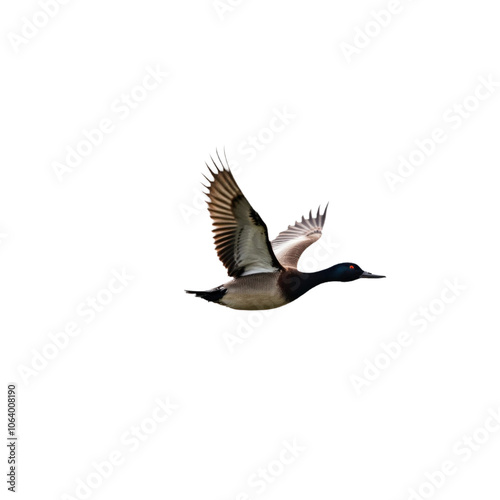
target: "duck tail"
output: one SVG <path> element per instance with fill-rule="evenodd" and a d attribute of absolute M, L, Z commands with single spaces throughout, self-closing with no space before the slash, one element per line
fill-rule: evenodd
<path fill-rule="evenodd" d="M 185 290 L 185 292 L 189 294 L 193 294 L 197 297 L 202 298 L 210 302 L 218 303 L 227 291 L 227 289 L 221 286 L 220 286 L 213 289 L 205 291 L 199 291 Z"/>

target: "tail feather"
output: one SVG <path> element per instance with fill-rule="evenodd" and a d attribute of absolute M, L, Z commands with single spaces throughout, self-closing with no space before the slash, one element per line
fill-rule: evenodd
<path fill-rule="evenodd" d="M 193 294 L 197 297 L 203 298 L 208 301 L 218 303 L 222 298 L 227 291 L 227 289 L 222 286 L 220 286 L 213 289 L 205 291 L 199 291 L 185 290 L 185 292 L 189 294 Z"/>

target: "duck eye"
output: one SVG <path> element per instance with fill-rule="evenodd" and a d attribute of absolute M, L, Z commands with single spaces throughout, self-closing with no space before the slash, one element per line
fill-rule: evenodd
<path fill-rule="evenodd" d="M 354 266 L 352 265 L 349 266 L 350 269 L 354 269 Z"/>

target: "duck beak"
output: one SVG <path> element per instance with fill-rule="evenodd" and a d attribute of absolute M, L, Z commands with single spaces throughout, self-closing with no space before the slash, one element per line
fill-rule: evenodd
<path fill-rule="evenodd" d="M 373 274 L 365 271 L 361 274 L 360 278 L 371 278 L 369 279 L 376 278 L 385 278 L 385 276 Z"/>

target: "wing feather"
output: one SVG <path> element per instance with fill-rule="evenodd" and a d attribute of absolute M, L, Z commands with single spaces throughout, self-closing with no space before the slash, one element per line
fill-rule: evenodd
<path fill-rule="evenodd" d="M 207 197 L 209 198 L 208 207 L 214 226 L 213 232 L 217 254 L 228 271 L 229 275 L 233 277 L 264 272 L 275 272 L 283 269 L 275 255 L 269 239 L 266 225 L 258 214 L 251 206 L 239 188 L 230 170 L 226 168 L 217 152 L 222 169 L 212 160 L 215 167 L 215 171 L 207 165 L 214 179 L 209 181 Z"/>
<path fill-rule="evenodd" d="M 272 241 L 272 247 L 278 260 L 282 266 L 289 268 L 297 268 L 300 257 L 305 250 L 307 248 L 321 237 L 323 226 L 325 222 L 328 205 L 327 204 L 323 213 L 321 215 L 319 207 L 317 213 L 314 217 L 311 210 L 307 219 L 303 216 L 300 222 L 295 222 L 295 224 L 279 234 L 277 238 Z"/>

